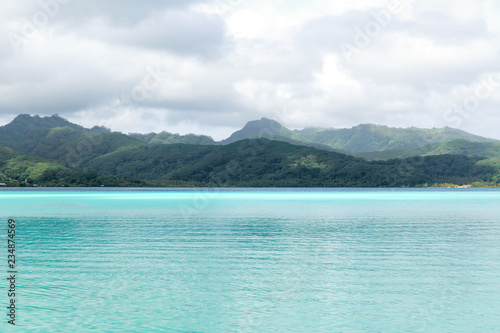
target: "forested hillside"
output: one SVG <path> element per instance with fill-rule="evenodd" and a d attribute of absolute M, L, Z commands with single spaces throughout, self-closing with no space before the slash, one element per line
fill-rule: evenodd
<path fill-rule="evenodd" d="M 0 128 L 0 170 L 0 182 L 13 186 L 226 186 L 353 187 L 383 187 L 420 186 L 444 183 L 463 184 L 473 183 L 493 185 L 500 183 L 500 143 L 457 140 L 431 144 L 412 149 L 362 153 L 334 149 L 319 143 L 296 141 L 297 135 L 318 135 L 325 131 L 319 129 L 299 131 L 290 131 L 277 123 L 267 120 L 250 124 L 243 131 L 232 136 L 234 143 L 216 144 L 208 137 L 192 135 L 182 136 L 166 133 L 143 135 L 127 135 L 101 127 L 87 129 L 56 116 L 40 118 L 21 114 L 9 124 Z M 365 134 L 346 140 L 352 145 L 363 137 L 367 145 L 385 142 L 385 135 L 374 141 L 373 134 L 392 130 L 385 127 L 362 127 Z M 436 140 L 437 131 L 424 133 L 414 130 L 420 134 L 409 141 L 414 143 L 420 140 Z M 235 140 L 251 134 L 258 130 L 262 138 Z M 466 135 L 456 130 L 444 130 L 443 136 Z M 401 137 L 393 136 L 393 142 L 404 142 L 409 132 L 397 132 L 406 134 Z M 262 130 L 261 125 L 273 128 L 280 136 Z M 192 141 L 194 144 L 174 143 L 178 141 Z"/>

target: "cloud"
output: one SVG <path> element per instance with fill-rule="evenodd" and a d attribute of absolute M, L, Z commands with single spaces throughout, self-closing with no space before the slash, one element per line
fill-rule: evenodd
<path fill-rule="evenodd" d="M 456 101 L 456 93 L 499 71 L 500 27 L 497 20 L 500 8 L 495 1 L 441 0 L 401 0 L 397 11 L 389 11 L 397 0 L 355 0 L 347 2 L 320 0 L 236 1 L 232 0 L 138 1 L 127 0 L 89 1 L 45 0 L 41 3 L 33 0 L 0 5 L 0 120 L 11 119 L 17 113 L 58 114 L 89 126 L 93 123 L 128 132 L 166 130 L 205 133 L 220 139 L 250 120 L 266 116 L 294 128 L 307 126 L 346 127 L 369 122 L 405 127 L 452 126 L 446 112 Z M 478 134 L 500 138 L 493 125 L 500 123 L 498 90 L 486 100 L 482 100 L 473 117 L 463 118 L 459 126 Z M 21 37 L 18 51 L 11 44 L 13 33 Z M 26 37 L 30 23 L 37 28 Z M 347 57 L 344 45 L 352 46 Z M 47 19 L 40 21 L 44 12 Z"/>
<path fill-rule="evenodd" d="M 180 10 L 176 9 L 152 14 L 142 20 L 130 25 L 115 25 L 110 21 L 97 17 L 81 26 L 76 32 L 80 37 L 100 40 L 110 45 L 137 47 L 155 51 L 164 51 L 201 57 L 215 56 L 223 45 L 226 32 L 224 21 L 218 16 L 199 12 L 192 10 Z M 61 27 L 62 31 L 66 27 Z"/>
<path fill-rule="evenodd" d="M 143 0 L 139 3 L 134 0 L 108 0 L 104 1 L 94 0 L 79 1 L 69 0 L 55 0 L 60 2 L 61 12 L 57 17 L 58 21 L 67 23 L 70 28 L 76 25 L 97 19 L 102 19 L 108 22 L 112 25 L 125 27 L 136 24 L 156 14 L 156 13 L 174 9 L 177 10 L 187 9 L 191 6 L 200 3 L 200 0 L 185 0 L 181 1 L 175 0 Z M 41 2 L 31 1 L 31 6 L 28 8 L 32 11 L 40 7 L 40 3 L 49 3 L 53 0 L 42 0 Z"/>

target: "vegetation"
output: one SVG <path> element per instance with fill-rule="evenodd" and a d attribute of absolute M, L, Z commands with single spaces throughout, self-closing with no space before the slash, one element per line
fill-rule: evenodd
<path fill-rule="evenodd" d="M 154 181 L 166 185 L 219 186 L 258 186 L 375 187 L 414 186 L 430 183 L 438 183 L 451 182 L 459 184 L 467 184 L 475 181 L 493 182 L 500 169 L 490 165 L 479 164 L 482 158 L 450 155 L 419 157 L 402 160 L 371 162 L 343 154 L 264 139 L 250 139 L 223 146 L 171 145 L 153 145 L 118 151 L 98 157 L 85 166 L 90 170 L 108 175 L 129 177 L 134 176 L 147 181 Z"/>
<path fill-rule="evenodd" d="M 370 160 L 387 160 L 397 158 L 405 158 L 417 156 L 427 156 L 448 154 L 453 155 L 475 156 L 493 158 L 500 158 L 500 142 L 473 142 L 461 139 L 457 139 L 442 143 L 432 144 L 417 148 L 404 150 L 394 150 L 359 153 L 353 153 L 353 155 Z"/>
<path fill-rule="evenodd" d="M 154 133 L 145 134 L 131 133 L 128 135 L 133 138 L 137 139 L 146 143 L 157 144 L 175 144 L 180 143 L 198 145 L 213 145 L 217 143 L 209 136 L 190 134 L 184 135 L 174 134 L 164 131 L 158 134 Z"/>
<path fill-rule="evenodd" d="M 440 129 L 425 129 L 411 128 L 403 129 L 377 125 L 367 124 L 357 126 L 350 129 L 307 129 L 300 131 L 291 131 L 277 122 L 263 117 L 260 121 L 252 121 L 246 124 L 244 128 L 236 132 L 229 138 L 221 142 L 226 144 L 249 138 L 266 137 L 281 140 L 280 138 L 285 138 L 294 140 L 298 142 L 320 145 L 338 150 L 357 153 L 390 150 L 401 150 L 415 148 L 430 144 L 445 142 L 456 139 L 463 139 L 475 142 L 484 142 L 495 141 L 488 139 L 473 135 L 463 131 L 447 127 Z"/>
<path fill-rule="evenodd" d="M 17 151 L 30 155 L 56 160 L 69 166 L 79 168 L 87 162 L 101 155 L 120 149 L 124 149 L 147 144 L 121 133 L 111 132 L 103 128 L 95 127 L 89 130 L 69 122 L 58 116 L 40 118 L 27 115 L 20 115 L 9 124 L 0 128 L 0 143 Z"/>
<path fill-rule="evenodd" d="M 188 135 L 183 137 L 166 133 L 129 136 L 100 127 L 87 129 L 71 123 L 57 116 L 43 118 L 20 115 L 11 123 L 0 128 L 0 143 L 10 148 L 0 146 L 0 182 L 13 186 L 239 186 L 266 187 L 278 186 L 301 187 L 367 187 L 438 186 L 444 184 L 483 186 L 497 186 L 500 182 L 500 147 L 498 142 L 474 142 L 459 140 L 429 145 L 416 149 L 378 152 L 379 156 L 384 155 L 384 159 L 372 161 L 342 153 L 317 143 L 304 143 L 286 137 L 289 130 L 269 120 L 248 124 L 244 132 L 233 134 L 233 139 L 250 134 L 265 125 L 282 136 L 274 136 L 272 132 L 260 131 L 259 135 L 267 138 L 244 139 L 222 145 L 209 144 L 206 138 Z M 313 136 L 328 130 L 310 129 L 303 131 L 293 131 L 293 135 Z M 359 135 L 366 140 L 372 140 L 374 131 Z M 196 144 L 172 143 L 177 140 L 193 140 Z M 395 137 L 394 142 L 405 140 Z M 406 156 L 411 156 L 404 159 L 394 157 Z M 386 140 L 381 136 L 379 142 Z"/>
<path fill-rule="evenodd" d="M 146 186 L 145 182 L 132 179 L 126 179 L 122 177 L 113 177 L 100 175 L 94 172 L 85 172 L 71 169 L 56 161 L 29 156 L 16 152 L 12 149 L 0 146 L 0 182 L 13 187 L 31 187 L 35 186 L 46 187 L 59 187 L 63 186 L 74 187 L 89 187 L 104 186 L 108 187 L 125 186 Z"/>

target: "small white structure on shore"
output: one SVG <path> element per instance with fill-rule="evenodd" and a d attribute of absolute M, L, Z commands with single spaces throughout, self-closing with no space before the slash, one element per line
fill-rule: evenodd
<path fill-rule="evenodd" d="M 7 186 L 7 184 L 5 183 L 0 183 L 0 186 L 3 187 Z"/>

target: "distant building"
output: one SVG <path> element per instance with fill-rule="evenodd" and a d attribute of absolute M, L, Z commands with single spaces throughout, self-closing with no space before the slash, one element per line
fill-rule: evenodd
<path fill-rule="evenodd" d="M 7 184 L 5 183 L 0 183 L 0 186 L 3 187 L 7 186 Z"/>

